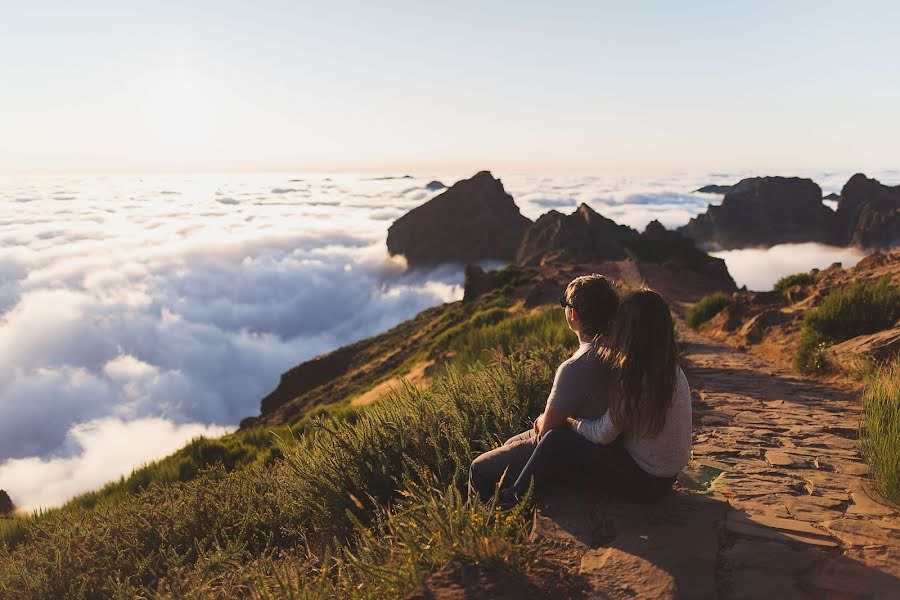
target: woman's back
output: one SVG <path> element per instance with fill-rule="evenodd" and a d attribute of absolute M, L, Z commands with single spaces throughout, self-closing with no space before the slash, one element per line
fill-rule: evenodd
<path fill-rule="evenodd" d="M 661 431 L 653 437 L 626 435 L 623 441 L 626 448 L 638 464 L 647 472 L 662 477 L 675 476 L 690 460 L 692 437 L 692 417 L 690 387 L 685 375 L 680 367 L 676 367 L 675 386 L 671 405 L 666 416 L 665 423 Z"/>

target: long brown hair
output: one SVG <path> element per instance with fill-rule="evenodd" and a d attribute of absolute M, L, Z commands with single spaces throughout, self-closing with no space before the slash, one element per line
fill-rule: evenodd
<path fill-rule="evenodd" d="M 677 354 L 673 322 L 667 302 L 657 293 L 649 289 L 641 289 L 625 299 L 619 308 L 605 347 L 601 349 L 599 355 L 612 368 L 614 388 L 609 401 L 609 414 L 614 424 L 628 434 L 638 437 L 653 437 L 661 431 L 671 404 L 675 385 Z"/>

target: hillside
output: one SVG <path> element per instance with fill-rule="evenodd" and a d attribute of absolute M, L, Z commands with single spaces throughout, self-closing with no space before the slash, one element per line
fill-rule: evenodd
<path fill-rule="evenodd" d="M 860 283 L 884 280 L 895 289 L 900 288 L 900 251 L 871 254 L 852 268 L 844 269 L 836 264 L 826 269 L 797 274 L 784 280 L 778 288 L 768 292 L 736 292 L 718 313 L 703 324 L 700 329 L 704 334 L 738 348 L 748 351 L 779 365 L 791 366 L 801 346 L 804 319 L 831 295 Z M 845 339 L 835 340 L 821 349 L 824 361 L 821 369 L 833 375 L 848 375 L 861 366 L 860 361 L 875 359 L 884 361 L 900 353 L 900 306 L 893 313 L 874 311 L 886 319 L 886 323 L 873 325 L 874 329 L 862 331 Z"/>

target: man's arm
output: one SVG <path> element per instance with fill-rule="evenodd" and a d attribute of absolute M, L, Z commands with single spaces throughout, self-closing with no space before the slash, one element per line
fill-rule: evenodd
<path fill-rule="evenodd" d="M 539 437 L 551 429 L 566 426 L 566 418 L 574 416 L 574 412 L 579 405 L 585 393 L 583 386 L 573 365 L 568 361 L 559 366 L 555 375 L 553 385 L 547 400 L 546 406 L 542 414 L 535 421 L 535 430 Z"/>
<path fill-rule="evenodd" d="M 561 410 L 552 406 L 548 406 L 535 422 L 535 428 L 539 437 L 551 429 L 566 426 L 568 414 Z"/>

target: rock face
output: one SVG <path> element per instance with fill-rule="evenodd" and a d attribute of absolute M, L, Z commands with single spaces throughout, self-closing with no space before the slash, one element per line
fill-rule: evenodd
<path fill-rule="evenodd" d="M 659 221 L 655 220 L 649 223 L 642 234 L 635 239 L 628 241 L 629 254 L 641 261 L 661 264 L 673 268 L 677 271 L 688 270 L 710 277 L 711 280 L 719 283 L 722 289 L 735 290 L 736 286 L 723 259 L 714 257 L 697 248 L 694 241 L 677 231 L 669 231 Z"/>
<path fill-rule="evenodd" d="M 821 188 L 810 179 L 775 177 L 742 179 L 724 198 L 721 206 L 709 206 L 707 212 L 693 219 L 678 231 L 693 239 L 703 248 L 716 250 L 749 247 L 767 247 L 783 243 L 817 242 L 828 243 L 833 241 L 833 212 L 823 204 Z"/>
<path fill-rule="evenodd" d="M 626 226 L 619 225 L 601 215 L 583 203 L 576 211 L 569 215 L 552 210 L 544 214 L 527 230 L 517 253 L 516 259 L 519 264 L 538 264 L 559 260 L 567 261 L 620 260 L 626 258 L 626 245 L 638 237 L 637 232 Z"/>
<path fill-rule="evenodd" d="M 855 174 L 844 186 L 840 195 L 836 217 L 837 243 L 865 248 L 887 248 L 900 245 L 900 186 L 887 186 L 862 174 Z"/>
<path fill-rule="evenodd" d="M 702 193 L 721 194 L 725 194 L 731 191 L 734 186 L 729 185 L 725 185 L 709 184 L 698 189 L 694 192 Z"/>
<path fill-rule="evenodd" d="M 509 261 L 513 260 L 523 236 L 531 221 L 521 214 L 512 197 L 506 193 L 500 180 L 493 177 L 490 172 L 482 171 L 470 179 L 458 182 L 446 191 L 404 215 L 392 224 L 388 231 L 387 248 L 391 255 L 404 254 L 410 266 L 424 266 L 453 261 L 471 263 L 489 259 Z"/>
<path fill-rule="evenodd" d="M 0 490 L 0 517 L 4 517 L 10 515 L 14 509 L 14 505 L 10 498 L 8 494 L 5 490 Z"/>

